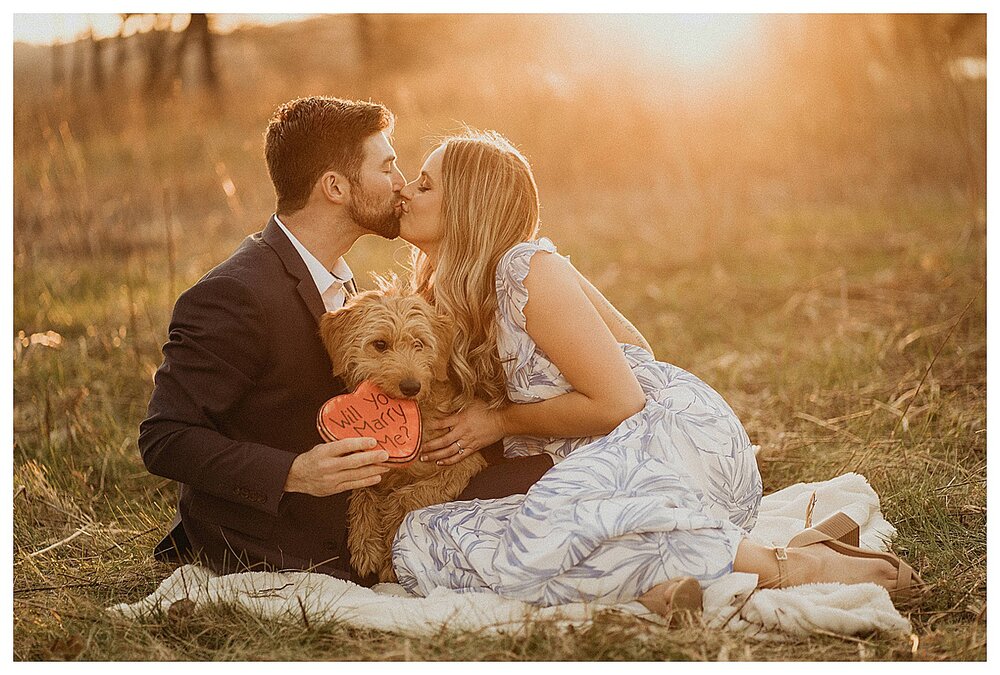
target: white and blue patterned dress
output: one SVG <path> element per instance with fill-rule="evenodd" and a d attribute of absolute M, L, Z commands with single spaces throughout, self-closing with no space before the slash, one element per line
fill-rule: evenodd
<path fill-rule="evenodd" d="M 646 406 L 604 437 L 566 439 L 526 437 L 504 439 L 507 457 L 549 452 L 557 463 L 523 496 L 441 504 L 410 512 L 397 533 L 393 549 L 393 562 L 400 584 L 412 593 L 425 596 L 440 586 L 462 591 L 492 590 L 499 595 L 545 606 L 584 601 L 607 604 L 631 601 L 658 583 L 680 576 L 693 576 L 705 584 L 731 571 L 738 544 L 755 521 L 763 488 L 750 440 L 735 414 L 719 394 L 695 376 L 675 366 L 657 361 L 641 347 L 620 345 L 647 398 Z M 496 274 L 500 356 L 506 372 L 508 397 L 515 403 L 537 402 L 571 391 L 572 387 L 526 332 L 523 311 L 528 298 L 524 283 L 532 255 L 538 251 L 556 252 L 550 240 L 516 244 L 499 262 Z"/>

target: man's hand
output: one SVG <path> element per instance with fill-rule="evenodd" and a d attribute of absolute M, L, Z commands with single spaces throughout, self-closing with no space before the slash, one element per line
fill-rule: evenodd
<path fill-rule="evenodd" d="M 351 438 L 332 442 L 319 444 L 308 451 L 298 455 L 291 465 L 284 489 L 285 492 L 297 492 L 319 497 L 324 497 L 350 490 L 377 484 L 391 467 L 381 464 L 389 458 L 385 450 L 371 450 L 377 443 L 373 438 Z"/>

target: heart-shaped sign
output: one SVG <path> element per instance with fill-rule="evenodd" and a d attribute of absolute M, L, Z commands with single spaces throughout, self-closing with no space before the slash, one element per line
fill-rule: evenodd
<path fill-rule="evenodd" d="M 386 450 L 390 456 L 387 462 L 405 464 L 416 458 L 421 438 L 420 411 L 415 401 L 408 399 L 393 399 L 368 380 L 361 382 L 354 392 L 333 397 L 322 406 L 318 414 L 317 424 L 320 435 L 328 442 L 355 437 L 371 437 L 376 439 L 378 448 Z"/>

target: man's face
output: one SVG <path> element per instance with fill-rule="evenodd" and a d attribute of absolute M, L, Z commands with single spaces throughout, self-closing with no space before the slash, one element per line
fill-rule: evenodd
<path fill-rule="evenodd" d="M 373 233 L 389 239 L 397 237 L 399 233 L 400 198 L 399 191 L 405 184 L 405 179 L 397 166 L 395 153 L 386 135 L 381 132 L 368 137 L 363 145 L 363 158 L 357 181 L 352 182 L 348 212 L 357 224 Z"/>

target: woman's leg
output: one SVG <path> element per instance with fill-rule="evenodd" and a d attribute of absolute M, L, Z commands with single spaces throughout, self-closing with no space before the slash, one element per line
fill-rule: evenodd
<path fill-rule="evenodd" d="M 787 556 L 785 563 L 787 577 L 781 586 L 785 587 L 811 583 L 836 582 L 849 584 L 869 582 L 875 583 L 889 590 L 893 590 L 897 574 L 895 567 L 889 562 L 878 559 L 860 558 L 843 555 L 822 544 L 813 544 L 808 546 L 784 549 Z M 745 539 L 739 545 L 733 567 L 733 572 L 745 572 L 758 574 L 758 588 L 777 587 L 779 582 L 779 562 L 774 549 Z"/>

